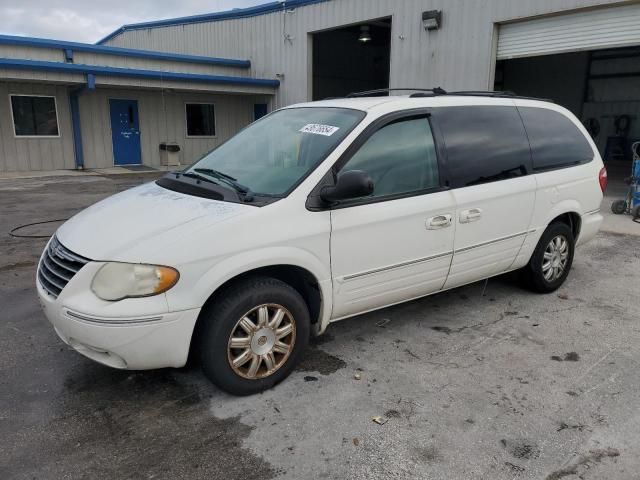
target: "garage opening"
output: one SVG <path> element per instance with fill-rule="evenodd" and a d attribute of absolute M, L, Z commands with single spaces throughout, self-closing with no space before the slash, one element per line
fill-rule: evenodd
<path fill-rule="evenodd" d="M 597 50 L 522 58 L 498 61 L 494 89 L 514 92 L 520 95 L 551 99 L 570 110 L 580 119 L 590 132 L 606 163 L 618 161 L 628 162 L 632 159 L 631 144 L 640 140 L 640 46 L 626 48 Z"/>
<path fill-rule="evenodd" d="M 313 100 L 344 96 L 352 92 L 389 88 L 390 73 L 391 17 L 312 34 L 313 50 Z"/>
<path fill-rule="evenodd" d="M 640 139 L 640 21 L 640 2 L 626 2 L 619 4 L 577 10 L 572 12 L 499 25 L 496 58 L 495 89 L 512 91 L 520 95 L 549 98 L 571 110 L 585 125 L 594 139 L 607 165 L 610 175 L 620 166 L 619 172 L 626 176 L 630 175 L 631 145 Z"/>

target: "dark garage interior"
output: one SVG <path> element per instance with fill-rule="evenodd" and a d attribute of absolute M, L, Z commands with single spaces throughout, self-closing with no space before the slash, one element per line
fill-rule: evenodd
<path fill-rule="evenodd" d="M 342 97 L 352 92 L 389 88 L 390 66 L 391 18 L 386 18 L 313 34 L 313 100 L 321 100 L 327 98 Z"/>
<path fill-rule="evenodd" d="M 495 89 L 514 92 L 519 95 L 548 98 L 572 111 L 587 127 L 607 164 L 617 163 L 622 167 L 632 159 L 631 144 L 640 139 L 640 47 L 606 50 L 599 50 L 504 60 L 497 63 Z"/>

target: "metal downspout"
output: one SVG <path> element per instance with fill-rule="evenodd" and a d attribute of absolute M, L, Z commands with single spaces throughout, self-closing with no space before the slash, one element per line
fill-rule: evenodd
<path fill-rule="evenodd" d="M 79 96 L 87 90 L 95 90 L 95 77 L 91 74 L 87 74 L 87 83 L 84 87 L 77 88 L 71 91 L 69 96 L 73 135 L 75 164 L 76 169 L 80 170 L 84 170 L 84 159 L 79 104 Z"/>
<path fill-rule="evenodd" d="M 74 147 L 75 167 L 79 170 L 84 170 L 84 163 L 82 139 L 80 123 L 79 96 L 86 87 L 81 88 L 72 90 L 70 93 L 70 105 L 72 124 Z"/>

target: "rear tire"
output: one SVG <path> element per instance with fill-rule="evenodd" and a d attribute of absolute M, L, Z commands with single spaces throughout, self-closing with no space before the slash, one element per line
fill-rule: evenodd
<path fill-rule="evenodd" d="M 546 228 L 527 266 L 522 270 L 527 287 L 538 293 L 550 293 L 556 290 L 564 283 L 571 269 L 575 248 L 574 236 L 570 227 L 563 223 L 553 223 Z"/>
<path fill-rule="evenodd" d="M 277 279 L 266 277 L 253 277 L 230 285 L 217 295 L 215 300 L 202 312 L 204 324 L 199 333 L 199 350 L 202 367 L 206 376 L 221 389 L 234 395 L 250 395 L 267 390 L 286 378 L 297 364 L 308 343 L 310 330 L 310 318 L 306 303 L 299 293 L 289 285 Z"/>

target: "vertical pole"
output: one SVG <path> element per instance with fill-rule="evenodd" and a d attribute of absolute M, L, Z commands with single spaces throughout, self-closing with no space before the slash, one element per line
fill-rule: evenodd
<path fill-rule="evenodd" d="M 79 96 L 86 90 L 96 90 L 96 80 L 94 74 L 88 73 L 86 76 L 86 87 L 77 88 L 71 91 L 69 95 L 72 124 L 74 146 L 75 168 L 79 170 L 84 170 L 84 161 L 80 114 L 79 103 Z"/>
<path fill-rule="evenodd" d="M 497 57 L 498 41 L 499 37 L 500 29 L 499 25 L 494 23 L 492 31 L 490 51 L 491 53 L 487 78 L 488 82 L 487 89 L 489 91 L 495 91 L 495 76 L 497 64 Z M 502 88 L 504 91 L 504 84 Z"/>
<path fill-rule="evenodd" d="M 78 170 L 84 169 L 84 162 L 81 130 L 80 121 L 79 94 L 82 89 L 78 89 L 70 91 L 70 103 L 72 124 L 74 145 L 75 165 Z"/>

